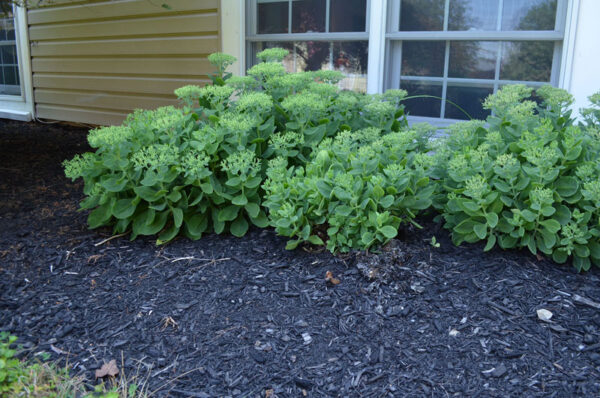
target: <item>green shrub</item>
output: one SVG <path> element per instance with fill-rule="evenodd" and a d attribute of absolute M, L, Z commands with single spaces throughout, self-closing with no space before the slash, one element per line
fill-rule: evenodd
<path fill-rule="evenodd" d="M 552 257 L 557 263 L 563 263 L 571 257 L 577 270 L 588 270 L 591 263 L 600 264 L 599 224 L 600 208 L 600 170 L 599 135 L 597 129 L 575 126 L 568 107 L 574 101 L 566 91 L 548 86 L 537 89 L 536 94 L 543 100 L 540 105 L 528 99 L 533 90 L 521 85 L 505 87 L 487 99 L 483 105 L 494 112 L 485 123 L 476 121 L 456 124 L 450 128 L 448 138 L 437 144 L 433 176 L 442 180 L 435 203 L 442 213 L 446 228 L 451 229 L 454 244 L 487 240 L 485 250 L 489 250 L 497 244 L 503 249 L 527 247 L 534 255 L 540 252 Z"/>
<path fill-rule="evenodd" d="M 324 140 L 310 156 L 310 161 L 304 166 L 291 166 L 285 157 L 278 157 L 270 162 L 265 185 L 265 205 L 269 210 L 269 217 L 278 234 L 292 238 L 287 245 L 288 250 L 294 248 L 300 243 L 307 241 L 314 244 L 325 244 L 330 251 L 347 251 L 351 249 L 366 249 L 386 243 L 397 235 L 399 226 L 404 222 L 412 222 L 420 210 L 427 209 L 431 204 L 431 197 L 434 187 L 427 176 L 432 158 L 420 152 L 420 141 L 416 130 L 383 134 L 379 129 L 372 127 L 353 132 L 349 130 L 343 131 L 334 138 Z"/>
<path fill-rule="evenodd" d="M 12 347 L 18 337 L 8 335 L 9 334 L 4 333 L 0 333 L 0 394 L 14 392 L 14 387 L 23 373 L 21 370 L 19 361 L 15 356 L 16 352 Z"/>
<path fill-rule="evenodd" d="M 288 74 L 280 62 L 288 51 L 281 49 L 268 49 L 257 56 L 266 61 L 250 68 L 246 77 L 232 77 L 225 70 L 236 58 L 222 54 L 212 54 L 210 60 L 218 70 L 213 76 L 214 85 L 182 87 L 174 92 L 182 102 L 183 108 L 165 107 L 150 111 L 139 110 L 129 115 L 121 126 L 103 127 L 91 131 L 87 139 L 96 152 L 76 156 L 64 164 L 66 175 L 72 179 L 83 178 L 85 198 L 81 204 L 82 209 L 89 210 L 88 223 L 90 227 L 112 226 L 115 233 L 131 232 L 132 240 L 139 235 L 158 235 L 157 243 L 164 243 L 182 233 L 195 240 L 208 232 L 230 232 L 238 237 L 244 235 L 251 223 L 263 228 L 269 224 L 262 205 L 261 185 L 264 180 L 268 160 L 277 157 L 286 158 L 290 165 L 303 167 L 314 149 L 325 137 L 333 137 L 341 130 L 375 127 L 387 133 L 400 130 L 407 125 L 400 102 L 407 92 L 395 90 L 375 96 L 340 91 L 335 85 L 343 76 L 334 70 Z"/>

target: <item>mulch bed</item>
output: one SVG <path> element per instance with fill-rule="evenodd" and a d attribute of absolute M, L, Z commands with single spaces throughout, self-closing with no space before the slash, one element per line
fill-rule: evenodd
<path fill-rule="evenodd" d="M 61 161 L 87 149 L 84 129 L 66 126 L 0 121 L 0 329 L 17 334 L 28 353 L 45 351 L 93 381 L 95 370 L 112 358 L 129 375 L 138 374 L 159 397 L 257 397 L 540 396 L 600 396 L 600 280 L 598 271 L 577 275 L 570 266 L 559 266 L 522 252 L 482 252 L 482 245 L 452 246 L 447 233 L 426 219 L 424 230 L 410 230 L 378 254 L 336 256 L 306 248 L 286 252 L 285 241 L 270 230 L 253 230 L 244 238 L 211 235 L 196 242 L 180 239 L 158 248 L 150 238 L 131 242 L 124 237 L 104 241 L 111 236 L 109 229 L 90 231 L 85 226 L 86 214 L 76 211 L 82 196 L 80 182 L 72 183 L 62 175 Z M 543 308 L 554 313 L 549 323 L 539 320 L 535 310 Z M 335 285 L 325 280 L 327 270 L 341 282 Z M 442 246 L 435 248 L 428 242 L 434 234 Z"/>

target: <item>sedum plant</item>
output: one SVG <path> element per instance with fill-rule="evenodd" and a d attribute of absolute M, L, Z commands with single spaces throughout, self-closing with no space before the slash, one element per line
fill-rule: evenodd
<path fill-rule="evenodd" d="M 542 99 L 539 105 L 529 99 L 533 89 L 520 85 L 504 87 L 485 101 L 484 106 L 493 112 L 486 123 L 475 121 L 456 124 L 450 128 L 448 137 L 439 145 L 435 157 L 437 166 L 431 174 L 442 181 L 435 202 L 442 214 L 446 228 L 451 230 L 454 243 L 486 241 L 485 251 L 498 245 L 502 248 L 527 248 L 531 253 L 551 256 L 554 261 L 563 263 L 570 259 L 578 270 L 588 270 L 591 264 L 600 264 L 600 206 L 600 182 L 598 175 L 600 164 L 597 127 L 576 127 L 568 107 L 574 102 L 566 91 L 548 86 L 537 89 L 536 94 Z"/>
<path fill-rule="evenodd" d="M 397 235 L 401 224 L 411 222 L 416 225 L 414 219 L 419 211 L 426 209 L 431 205 L 431 197 L 434 187 L 427 176 L 431 161 L 430 156 L 418 153 L 417 131 L 395 132 L 383 135 L 378 128 L 371 127 L 353 132 L 347 130 L 340 133 L 333 139 L 329 138 L 323 141 L 311 155 L 310 160 L 305 166 L 290 166 L 286 156 L 280 156 L 272 160 L 267 171 L 268 178 L 264 184 L 265 194 L 265 205 L 269 210 L 270 223 L 280 235 L 292 238 L 287 245 L 287 249 L 292 249 L 302 242 L 324 245 L 332 252 L 356 249 L 367 249 L 384 244 Z"/>
<path fill-rule="evenodd" d="M 88 222 L 90 227 L 112 226 L 114 233 L 130 232 L 132 240 L 140 235 L 156 235 L 158 244 L 167 242 L 182 234 L 194 240 L 209 232 L 244 235 L 250 226 L 267 227 L 268 221 L 263 201 L 267 165 L 270 159 L 282 158 L 292 166 L 304 167 L 311 158 L 314 150 L 322 141 L 337 136 L 340 131 L 373 127 L 385 133 L 397 132 L 406 127 L 401 99 L 407 94 L 401 90 L 393 90 L 383 95 L 375 96 L 340 91 L 336 85 L 343 77 L 338 71 L 287 73 L 281 62 L 288 50 L 273 48 L 257 54 L 264 61 L 248 69 L 248 76 L 234 77 L 226 70 L 236 59 L 220 52 L 208 57 L 217 70 L 211 77 L 214 83 L 203 87 L 191 85 L 174 90 L 183 107 L 165 107 L 154 110 L 138 110 L 129 115 L 122 125 L 98 128 L 89 132 L 88 141 L 94 151 L 77 156 L 64 163 L 65 173 L 71 179 L 83 178 L 85 199 L 81 203 L 81 209 L 89 211 Z"/>

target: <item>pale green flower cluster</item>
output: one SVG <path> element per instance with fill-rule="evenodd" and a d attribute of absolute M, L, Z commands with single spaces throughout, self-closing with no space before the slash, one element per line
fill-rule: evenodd
<path fill-rule="evenodd" d="M 489 184 L 483 175 L 478 174 L 473 176 L 466 180 L 464 194 L 476 200 L 481 200 L 490 190 Z"/>
<path fill-rule="evenodd" d="M 219 103 L 224 101 L 228 99 L 232 95 L 234 91 L 233 87 L 227 86 L 207 85 L 202 87 L 200 91 L 200 96 L 206 98 L 210 101 Z"/>
<path fill-rule="evenodd" d="M 592 163 L 585 163 L 577 167 L 576 172 L 575 172 L 577 177 L 583 181 L 587 182 L 588 181 L 593 177 L 595 176 L 595 169 Z"/>
<path fill-rule="evenodd" d="M 217 52 L 209 55 L 208 59 L 210 63 L 221 71 L 221 72 L 236 61 L 238 59 L 231 55 L 223 53 Z"/>
<path fill-rule="evenodd" d="M 248 150 L 237 152 L 230 155 L 220 163 L 223 170 L 228 172 L 233 175 L 242 176 L 247 176 L 254 175 L 260 172 L 260 160 L 256 158 L 255 152 Z"/>
<path fill-rule="evenodd" d="M 267 62 L 265 63 L 259 63 L 248 69 L 247 74 L 251 76 L 255 77 L 261 81 L 267 80 L 276 76 L 283 76 L 286 72 L 285 68 L 281 63 Z"/>
<path fill-rule="evenodd" d="M 382 102 L 377 101 L 367 104 L 364 108 L 365 112 L 369 118 L 377 120 L 381 120 L 393 118 L 396 111 L 396 107 L 392 104 L 388 102 Z"/>
<path fill-rule="evenodd" d="M 402 89 L 389 89 L 382 94 L 381 97 L 383 100 L 392 102 L 393 103 L 397 106 L 400 102 L 403 99 L 408 95 L 407 91 Z"/>
<path fill-rule="evenodd" d="M 304 142 L 304 136 L 298 132 L 289 131 L 282 134 L 276 134 L 272 135 L 269 141 L 272 146 L 277 153 L 282 150 L 286 149 L 295 148 L 301 146 Z"/>
<path fill-rule="evenodd" d="M 515 158 L 512 153 L 503 153 L 496 158 L 494 162 L 494 165 L 503 169 L 511 169 L 517 166 L 519 163 L 518 159 Z"/>
<path fill-rule="evenodd" d="M 447 145 L 457 150 L 468 147 L 473 148 L 477 146 L 479 142 L 479 137 L 476 132 L 479 128 L 484 126 L 485 122 L 478 120 L 470 120 L 472 121 L 461 122 L 453 124 L 447 127 Z"/>
<path fill-rule="evenodd" d="M 336 84 L 340 82 L 345 77 L 343 73 L 339 71 L 333 70 L 319 70 L 314 72 L 313 71 L 313 76 L 320 81 L 331 84 Z"/>
<path fill-rule="evenodd" d="M 483 104 L 483 108 L 492 110 L 497 114 L 501 116 L 506 114 L 510 109 L 514 107 L 523 100 L 531 96 L 532 88 L 526 86 L 521 84 L 516 85 L 509 85 L 505 86 L 492 95 L 486 98 Z"/>
<path fill-rule="evenodd" d="M 546 105 L 550 106 L 550 108 L 558 111 L 563 109 L 571 105 L 574 101 L 574 97 L 565 90 L 548 85 L 544 85 L 536 90 L 536 94 L 540 96 L 544 101 Z"/>
<path fill-rule="evenodd" d="M 261 61 L 266 62 L 281 62 L 289 54 L 288 50 L 281 48 L 276 47 L 274 48 L 269 48 L 257 53 L 256 55 Z"/>
<path fill-rule="evenodd" d="M 253 77 L 249 76 L 233 76 L 226 80 L 226 85 L 235 88 L 233 89 L 240 92 L 244 92 L 252 90 L 258 87 L 258 82 Z"/>
<path fill-rule="evenodd" d="M 198 178 L 204 178 L 208 173 L 207 166 L 208 168 L 209 158 L 204 152 L 192 150 L 188 150 L 181 157 L 180 161 L 182 170 L 184 171 L 186 175 L 192 175 Z"/>
<path fill-rule="evenodd" d="M 543 167 L 550 167 L 554 165 L 560 159 L 560 154 L 557 149 L 555 144 L 550 146 L 542 147 L 539 146 L 526 148 L 523 154 L 527 161 L 536 166 Z"/>
<path fill-rule="evenodd" d="M 536 204 L 541 207 L 546 205 L 550 205 L 554 202 L 553 195 L 553 191 L 550 189 L 538 187 L 531 190 L 529 194 L 529 197 L 532 203 L 532 204 Z"/>
<path fill-rule="evenodd" d="M 186 85 L 175 90 L 174 93 L 177 97 L 179 99 L 186 101 L 197 100 L 202 94 L 202 87 L 195 85 Z"/>
<path fill-rule="evenodd" d="M 327 108 L 327 104 L 322 97 L 317 94 L 308 92 L 310 93 L 295 94 L 287 97 L 282 101 L 281 106 L 287 111 L 304 119 L 318 119 L 324 114 Z"/>
<path fill-rule="evenodd" d="M 219 121 L 219 125 L 227 131 L 231 133 L 244 133 L 256 126 L 256 118 L 248 114 L 231 114 Z"/>
<path fill-rule="evenodd" d="M 153 126 L 158 129 L 167 129 L 175 126 L 176 125 L 180 124 L 184 117 L 184 113 L 181 109 L 170 106 L 162 107 L 155 110 L 151 111 L 152 123 Z"/>
<path fill-rule="evenodd" d="M 80 155 L 75 155 L 75 157 L 70 160 L 63 161 L 63 166 L 65 171 L 65 175 L 72 180 L 74 180 L 82 176 L 85 171 L 93 169 L 95 163 L 97 159 L 96 154 L 89 152 L 87 152 Z"/>
<path fill-rule="evenodd" d="M 566 148 L 571 148 L 577 145 L 583 140 L 585 135 L 583 131 L 579 127 L 575 126 L 570 126 L 565 130 L 565 134 L 563 139 L 563 143 Z"/>
<path fill-rule="evenodd" d="M 350 111 L 356 109 L 358 102 L 358 98 L 357 100 L 355 93 L 344 91 L 340 93 L 336 99 L 335 104 L 338 109 L 343 112 Z"/>
<path fill-rule="evenodd" d="M 178 154 L 177 149 L 165 144 L 155 144 L 141 149 L 133 154 L 131 160 L 135 168 L 139 169 L 156 170 L 161 167 L 174 165 L 178 163 Z"/>
<path fill-rule="evenodd" d="M 311 92 L 319 95 L 323 97 L 333 97 L 337 94 L 339 90 L 336 86 L 326 83 L 321 83 L 313 82 L 309 84 L 307 89 Z"/>
<path fill-rule="evenodd" d="M 596 179 L 595 180 L 584 183 L 582 193 L 585 199 L 593 202 L 597 208 L 600 204 L 600 180 Z"/>
<path fill-rule="evenodd" d="M 254 113 L 261 115 L 270 112 L 273 106 L 273 99 L 268 95 L 264 93 L 260 92 L 250 92 L 242 95 L 236 102 L 236 108 L 239 112 Z"/>
<path fill-rule="evenodd" d="M 268 80 L 268 84 L 270 88 L 281 89 L 285 89 L 289 92 L 298 92 L 304 89 L 313 81 L 311 72 L 300 72 L 298 73 L 290 73 L 283 75 L 274 77 Z"/>
<path fill-rule="evenodd" d="M 403 177 L 405 174 L 405 167 L 402 165 L 397 163 L 393 163 L 386 166 L 383 170 L 384 174 L 393 182 L 395 182 L 399 179 Z"/>
<path fill-rule="evenodd" d="M 91 130 L 87 138 L 89 143 L 92 148 L 108 147 L 113 146 L 129 139 L 132 135 L 132 129 L 124 126 L 110 126 L 106 127 L 102 127 Z"/>

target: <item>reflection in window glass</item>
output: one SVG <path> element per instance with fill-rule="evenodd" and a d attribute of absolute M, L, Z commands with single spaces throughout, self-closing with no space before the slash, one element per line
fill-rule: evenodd
<path fill-rule="evenodd" d="M 364 32 L 366 29 L 366 0 L 331 0 L 330 5 L 330 19 L 329 32 Z"/>
<path fill-rule="evenodd" d="M 479 119 L 484 119 L 491 113 L 487 110 L 483 109 L 482 105 L 485 98 L 493 93 L 493 86 L 473 86 L 448 84 L 446 97 L 448 101 L 445 106 L 445 118 L 467 120 L 470 118 Z M 452 104 L 458 105 L 458 107 Z M 468 114 L 467 116 L 464 112 Z"/>
<path fill-rule="evenodd" d="M 326 0 L 296 0 L 292 2 L 292 33 L 321 32 L 325 32 L 326 4 Z"/>
<path fill-rule="evenodd" d="M 288 49 L 291 53 L 282 61 L 288 72 L 314 71 L 323 69 L 341 71 L 346 76 L 339 84 L 339 88 L 364 92 L 366 91 L 368 51 L 368 41 L 338 42 L 329 42 L 310 41 L 306 42 L 256 42 L 253 48 L 254 54 L 266 48 L 279 47 Z"/>
<path fill-rule="evenodd" d="M 449 9 L 448 30 L 496 30 L 498 14 L 498 4 L 499 0 L 450 0 Z"/>
<path fill-rule="evenodd" d="M 500 75 L 500 79 L 507 80 L 535 81 L 542 82 L 546 82 L 550 81 L 554 48 L 554 42 L 530 41 L 522 41 L 520 42 L 504 42 L 503 44 Z"/>
<path fill-rule="evenodd" d="M 289 1 L 275 1 L 261 2 L 259 1 L 257 7 L 257 34 L 284 33 L 288 33 L 288 11 Z"/>
<path fill-rule="evenodd" d="M 448 76 L 452 77 L 465 78 L 494 79 L 495 73 L 496 61 L 498 53 L 498 42 L 470 41 L 455 41 L 450 43 L 449 66 Z"/>
<path fill-rule="evenodd" d="M 445 41 L 404 41 L 402 47 L 402 75 L 439 77 L 443 76 L 444 67 Z"/>
<path fill-rule="evenodd" d="M 0 20 L 0 94 L 5 95 L 21 95 L 18 61 L 15 37 L 14 22 L 12 16 Z"/>
<path fill-rule="evenodd" d="M 439 118 L 441 110 L 441 99 L 433 98 L 413 98 L 402 101 L 406 108 L 406 111 L 409 115 L 431 117 Z M 438 97 L 442 97 L 442 82 L 437 82 L 415 81 L 409 80 L 401 80 L 400 85 L 401 88 L 407 91 L 409 96 L 424 95 L 429 95 Z"/>
<path fill-rule="evenodd" d="M 557 0 L 504 0 L 503 6 L 502 25 L 502 30 L 554 30 L 556 17 L 557 5 Z"/>
<path fill-rule="evenodd" d="M 402 0 L 400 10 L 400 31 L 437 31 L 443 29 L 445 2 L 444 0 Z"/>

